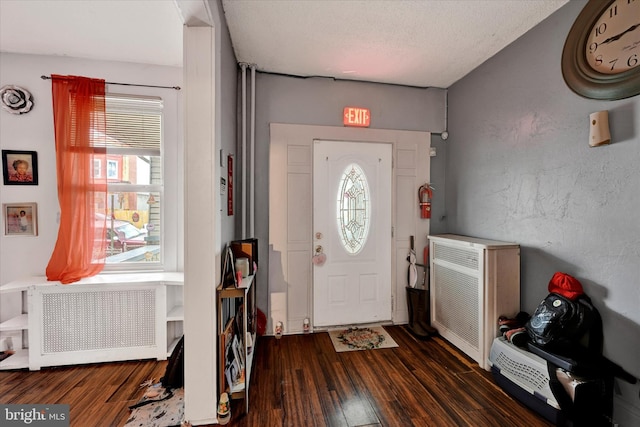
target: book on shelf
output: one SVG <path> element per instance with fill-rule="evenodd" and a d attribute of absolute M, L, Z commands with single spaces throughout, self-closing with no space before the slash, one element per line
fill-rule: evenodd
<path fill-rule="evenodd" d="M 223 331 L 223 342 L 226 349 L 226 345 L 231 342 L 231 341 L 235 332 L 235 317 L 230 317 L 227 321 L 225 327 Z"/>
<path fill-rule="evenodd" d="M 235 269 L 235 262 L 233 252 L 230 246 L 227 244 L 224 257 L 221 278 L 222 276 L 221 282 L 222 288 L 237 287 L 239 286 Z"/>
<path fill-rule="evenodd" d="M 221 366 L 220 379 L 221 383 L 221 387 L 224 391 L 226 384 L 232 384 L 233 376 L 226 356 L 231 348 L 231 344 L 235 333 L 235 318 L 231 317 L 226 324 L 226 325 L 220 336 L 220 351 L 222 352 L 221 357 L 224 363 Z"/>
<path fill-rule="evenodd" d="M 242 370 L 241 373 L 240 378 L 228 388 L 233 393 L 237 392 L 244 391 L 245 385 L 244 374 L 244 370 Z"/>
<path fill-rule="evenodd" d="M 226 380 L 229 387 L 238 382 L 240 378 L 241 370 L 240 361 L 237 355 L 236 345 L 237 337 L 234 331 L 233 322 L 233 318 L 230 323 L 231 323 L 228 334 L 225 329 L 224 344 L 224 368 Z"/>
<path fill-rule="evenodd" d="M 244 389 L 244 375 L 243 371 L 240 367 L 236 359 L 234 359 L 225 369 L 225 374 L 228 386 L 231 392 L 238 391 Z"/>
<path fill-rule="evenodd" d="M 230 391 L 233 392 L 244 390 L 245 376 L 245 364 L 244 353 L 241 347 L 240 341 L 235 333 L 232 338 L 228 340 L 225 350 L 225 378 Z"/>
<path fill-rule="evenodd" d="M 244 370 L 245 366 L 245 356 L 244 351 L 242 347 L 242 341 L 239 340 L 237 334 L 233 339 L 232 343 L 234 354 L 235 360 L 237 360 L 238 364 L 239 367 L 241 371 Z"/>
<path fill-rule="evenodd" d="M 240 337 L 241 342 L 244 342 L 244 309 L 243 305 L 239 305 L 236 310 L 235 319 L 235 331 L 238 337 Z"/>

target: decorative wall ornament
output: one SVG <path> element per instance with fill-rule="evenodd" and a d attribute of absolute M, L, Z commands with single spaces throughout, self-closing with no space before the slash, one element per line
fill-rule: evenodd
<path fill-rule="evenodd" d="M 5 85 L 0 90 L 0 97 L 3 109 L 13 114 L 27 114 L 33 107 L 33 97 L 30 92 L 18 86 L 12 85 Z"/>

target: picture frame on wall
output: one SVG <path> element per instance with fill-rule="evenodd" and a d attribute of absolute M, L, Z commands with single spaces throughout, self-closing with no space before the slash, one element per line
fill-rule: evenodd
<path fill-rule="evenodd" d="M 2 150 L 3 181 L 4 185 L 38 185 L 38 174 L 37 151 L 6 150 Z"/>
<path fill-rule="evenodd" d="M 38 231 L 37 208 L 37 203 L 5 203 L 3 206 L 4 234 L 7 236 L 38 236 Z"/>

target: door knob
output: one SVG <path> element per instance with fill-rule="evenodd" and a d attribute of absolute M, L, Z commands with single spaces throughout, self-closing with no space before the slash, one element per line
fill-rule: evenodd
<path fill-rule="evenodd" d="M 315 249 L 315 254 L 312 258 L 313 265 L 320 266 L 324 265 L 324 264 L 326 260 L 326 256 L 323 252 L 323 248 L 321 245 L 317 245 Z"/>

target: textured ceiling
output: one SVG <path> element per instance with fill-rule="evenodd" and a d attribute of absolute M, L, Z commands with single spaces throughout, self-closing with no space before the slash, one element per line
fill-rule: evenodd
<path fill-rule="evenodd" d="M 223 0 L 223 7 L 238 61 L 256 64 L 257 70 L 304 76 L 321 76 L 427 87 L 448 87 L 471 71 L 565 4 L 568 0 L 505 0 L 339 1 L 279 1 Z"/>
<path fill-rule="evenodd" d="M 182 19 L 175 2 L 170 0 L 0 0 L 0 52 L 40 54 L 178 66 L 182 66 Z"/>
<path fill-rule="evenodd" d="M 223 0 L 223 8 L 238 61 L 253 64 L 261 71 L 302 76 L 319 76 L 425 87 L 447 88 L 565 4 L 568 0 L 329 0 Z M 182 62 L 182 27 L 184 10 L 203 4 L 203 0 L 0 0 L 0 51 L 53 55 L 179 66 Z"/>

